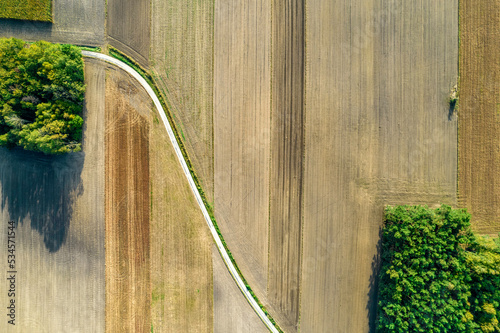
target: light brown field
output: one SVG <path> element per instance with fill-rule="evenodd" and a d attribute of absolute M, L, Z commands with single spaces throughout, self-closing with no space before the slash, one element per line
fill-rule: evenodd
<path fill-rule="evenodd" d="M 272 312 L 287 332 L 296 332 L 299 318 L 300 272 L 302 237 L 302 216 L 304 133 L 304 30 L 305 26 L 304 1 L 300 0 L 279 1 L 275 0 L 272 7 L 272 107 L 271 140 L 270 197 L 268 296 Z"/>
<path fill-rule="evenodd" d="M 80 45 L 86 45 L 99 46 L 104 44 L 105 40 L 105 0 L 85 0 L 81 1 L 67 0 L 58 0 L 52 2 L 54 23 L 37 22 L 16 20 L 8 20 L 2 19 L 0 22 L 0 37 L 15 37 L 30 41 L 44 40 L 52 42 L 65 43 L 70 43 Z"/>
<path fill-rule="evenodd" d="M 244 276 L 260 298 L 264 298 L 267 287 L 268 252 L 270 129 L 270 0 L 256 0 L 248 2 L 216 1 L 215 15 L 214 70 L 214 173 L 215 213 L 220 229 Z"/>
<path fill-rule="evenodd" d="M 241 332 L 264 333 L 269 332 L 267 328 L 251 307 L 235 283 L 220 255 L 215 244 L 212 248 L 214 288 L 214 333 Z"/>
<path fill-rule="evenodd" d="M 150 332 L 151 322 L 150 244 L 149 210 L 150 204 L 149 173 L 149 131 L 148 120 L 151 104 L 148 94 L 125 73 L 113 68 L 108 68 L 106 84 L 106 134 L 105 138 L 106 154 L 105 218 L 106 222 L 106 332 Z"/>
<path fill-rule="evenodd" d="M 110 44 L 131 57 L 141 65 L 147 67 L 149 63 L 150 37 L 150 29 L 151 13 L 150 11 L 151 1 L 147 0 L 129 0 L 125 1 L 117 0 L 107 0 L 107 17 L 106 21 L 108 40 Z"/>
<path fill-rule="evenodd" d="M 377 246 L 385 204 L 456 203 L 457 123 L 455 115 L 449 116 L 447 98 L 457 79 L 457 23 L 458 5 L 453 2 L 403 1 L 381 3 L 369 0 L 326 2 L 314 0 L 306 2 L 306 109 L 303 226 L 303 245 L 300 332 L 368 332 L 374 327 L 377 280 L 372 277 L 377 272 Z"/>
<path fill-rule="evenodd" d="M 460 24 L 461 42 L 460 47 L 459 136 L 459 201 L 461 206 L 466 207 L 472 215 L 472 224 L 474 229 L 483 234 L 497 235 L 500 231 L 500 63 L 499 59 L 500 43 L 500 3 L 496 1 L 487 1 L 475 2 L 468 0 L 461 0 L 460 5 Z"/>
<path fill-rule="evenodd" d="M 152 302 L 151 307 L 152 326 L 154 332 L 213 332 L 214 302 L 213 294 L 212 261 L 211 247 L 213 242 L 205 221 L 184 175 L 163 125 L 155 112 L 150 121 L 150 166 L 151 218 L 150 234 Z"/>
<path fill-rule="evenodd" d="M 180 133 L 209 202 L 213 203 L 213 180 L 214 176 L 213 145 L 213 59 L 214 0 L 191 1 L 177 0 L 152 0 L 151 29 L 151 67 L 158 85 L 168 104 Z"/>
<path fill-rule="evenodd" d="M 85 82 L 88 88 L 85 95 L 83 152 L 59 157 L 50 157 L 19 151 L 0 150 L 0 215 L 2 227 L 0 234 L 0 243 L 5 260 L 1 260 L 2 279 L 7 279 L 7 222 L 12 219 L 17 223 L 15 243 L 16 247 L 16 326 L 8 325 L 5 313 L 0 323 L 0 332 L 105 332 L 105 278 L 104 213 L 104 68 L 92 61 L 85 61 Z M 4 310 L 10 300 L 7 294 L 7 283 L 0 283 L 0 301 Z"/>

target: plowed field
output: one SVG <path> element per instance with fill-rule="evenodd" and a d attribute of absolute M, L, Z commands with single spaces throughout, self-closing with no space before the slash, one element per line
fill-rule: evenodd
<path fill-rule="evenodd" d="M 149 178 L 149 128 L 148 119 L 151 103 L 145 91 L 126 74 L 114 68 L 108 68 L 106 84 L 106 194 L 105 198 L 106 216 L 106 332 L 145 332 L 151 329 L 151 304 L 149 226 L 150 217 L 149 210 L 150 201 Z"/>

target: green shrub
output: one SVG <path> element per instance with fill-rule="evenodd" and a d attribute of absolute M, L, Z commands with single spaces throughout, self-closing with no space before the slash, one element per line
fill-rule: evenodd
<path fill-rule="evenodd" d="M 0 39 L 0 145 L 10 147 L 19 146 L 27 150 L 41 152 L 48 154 L 59 154 L 81 150 L 81 145 L 83 120 L 81 116 L 85 89 L 82 57 L 79 49 L 70 45 L 61 45 L 40 41 L 33 44 L 26 44 L 23 40 L 13 39 Z"/>
<path fill-rule="evenodd" d="M 470 215 L 463 209 L 454 210 L 444 205 L 435 210 L 420 206 L 407 206 L 387 207 L 385 214 L 385 225 L 382 238 L 381 268 L 379 290 L 379 299 L 377 332 L 498 332 L 498 313 L 500 298 L 499 268 L 500 264 L 500 247 L 493 240 L 474 235 L 470 229 Z"/>

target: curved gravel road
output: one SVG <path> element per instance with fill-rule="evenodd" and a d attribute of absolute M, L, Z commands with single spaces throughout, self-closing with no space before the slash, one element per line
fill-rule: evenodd
<path fill-rule="evenodd" d="M 182 168 L 196 199 L 210 230 L 221 255 L 230 273 L 241 291 L 254 310 L 263 322 L 268 328 L 272 332 L 278 333 L 278 331 L 273 325 L 259 306 L 246 287 L 243 281 L 237 272 L 235 267 L 231 261 L 229 255 L 224 247 L 198 191 L 194 181 L 188 168 L 169 122 L 159 100 L 154 92 L 147 82 L 132 68 L 124 63 L 116 59 L 104 54 L 82 50 L 83 57 L 93 58 L 101 60 L 114 65 L 122 69 L 135 78 L 145 89 L 152 99 L 160 115 Z"/>

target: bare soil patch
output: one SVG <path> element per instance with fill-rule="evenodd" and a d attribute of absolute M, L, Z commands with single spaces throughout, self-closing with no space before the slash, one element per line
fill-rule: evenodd
<path fill-rule="evenodd" d="M 151 327 L 150 242 L 149 211 L 150 200 L 149 181 L 149 134 L 148 117 L 151 104 L 149 97 L 145 91 L 125 73 L 114 68 L 108 68 L 106 84 L 106 187 L 105 205 L 106 217 L 106 331 L 147 332 Z"/>
<path fill-rule="evenodd" d="M 0 266 L 3 272 L 7 272 L 7 223 L 10 219 L 16 222 L 16 316 L 16 326 L 8 325 L 7 318 L 0 320 L 0 332 L 104 332 L 105 319 L 104 184 L 104 68 L 90 60 L 85 62 L 85 82 L 87 86 L 84 111 L 84 138 L 81 152 L 57 157 L 18 151 L 0 150 L 0 221 L 5 228 L 0 234 L 0 243 L 6 257 Z M 6 307 L 9 301 L 6 282 L 0 285 L 1 301 Z"/>
<path fill-rule="evenodd" d="M 500 230 L 500 64 L 498 58 L 500 47 L 500 3 L 496 1 L 475 2 L 468 0 L 462 0 L 460 4 L 460 52 L 459 131 L 459 201 L 461 206 L 466 207 L 472 215 L 472 224 L 474 229 L 481 234 L 491 234 L 496 235 Z"/>

